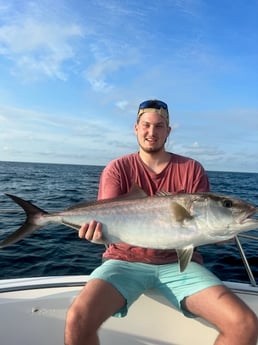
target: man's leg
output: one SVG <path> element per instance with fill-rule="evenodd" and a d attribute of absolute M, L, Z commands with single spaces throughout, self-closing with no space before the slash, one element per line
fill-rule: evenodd
<path fill-rule="evenodd" d="M 94 279 L 89 281 L 75 300 L 69 309 L 67 314 L 65 332 L 65 345 L 95 345 L 99 344 L 97 333 L 98 329 L 105 320 L 124 306 L 126 302 L 123 296 L 109 283 L 100 279 Z"/>
<path fill-rule="evenodd" d="M 256 345 L 258 336 L 258 322 L 257 317 L 251 309 L 240 299 L 224 286 L 213 286 L 205 289 L 186 298 L 184 302 L 185 307 L 192 313 L 201 317 L 217 327 L 219 334 L 215 342 L 216 345 Z"/>

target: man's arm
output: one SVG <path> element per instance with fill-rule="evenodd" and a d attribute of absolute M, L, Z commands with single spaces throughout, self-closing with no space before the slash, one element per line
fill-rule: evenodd
<path fill-rule="evenodd" d="M 109 199 L 115 198 L 121 194 L 119 183 L 119 179 L 118 175 L 112 165 L 113 164 L 109 164 L 103 171 L 101 175 L 100 180 L 98 194 L 98 200 Z M 78 234 L 80 238 L 85 239 L 89 241 L 99 243 L 103 243 L 102 238 L 102 223 L 95 221 L 97 220 L 93 220 L 88 223 L 84 223 L 81 227 Z"/>
<path fill-rule="evenodd" d="M 202 192 L 209 192 L 210 190 L 210 186 L 208 177 L 206 172 L 202 166 L 199 162 L 195 162 L 194 175 L 193 184 L 191 188 L 191 193 Z"/>

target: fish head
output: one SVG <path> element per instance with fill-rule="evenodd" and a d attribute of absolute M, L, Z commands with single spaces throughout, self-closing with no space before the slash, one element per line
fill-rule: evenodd
<path fill-rule="evenodd" d="M 210 193 L 198 193 L 193 196 L 190 208 L 190 213 L 202 227 L 206 227 L 210 234 L 221 236 L 221 239 L 225 239 L 233 237 L 241 232 L 258 229 L 258 220 L 250 217 L 256 214 L 258 210 L 256 206 L 243 200 L 229 196 Z"/>

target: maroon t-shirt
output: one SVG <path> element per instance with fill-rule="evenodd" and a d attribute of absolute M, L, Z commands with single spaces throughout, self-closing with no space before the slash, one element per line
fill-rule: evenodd
<path fill-rule="evenodd" d="M 209 183 L 207 175 L 200 163 L 192 159 L 171 153 L 171 160 L 163 170 L 158 174 L 155 173 L 145 165 L 137 153 L 132 153 L 124 156 L 110 162 L 104 169 L 100 179 L 98 198 L 99 200 L 113 198 L 117 197 L 130 191 L 131 187 L 136 184 L 150 196 L 154 195 L 159 191 L 174 193 L 184 193 L 209 192 Z M 163 264 L 177 262 L 177 255 L 175 250 L 161 250 L 137 247 L 121 243 L 117 244 L 110 244 L 104 254 L 104 258 L 155 264 Z M 195 251 L 193 257 L 193 261 L 202 262 L 200 254 Z"/>

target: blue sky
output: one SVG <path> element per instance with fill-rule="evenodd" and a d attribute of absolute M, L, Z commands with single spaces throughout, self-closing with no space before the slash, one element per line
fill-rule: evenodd
<path fill-rule="evenodd" d="M 167 150 L 195 158 L 200 161 L 207 170 L 258 172 L 258 0 L 129 0 L 60 0 L 12 1 L 0 0 L 0 160 L 15 161 L 105 165 L 111 159 L 138 149 L 133 129 L 138 105 L 143 100 L 151 98 L 161 99 L 168 103 L 173 131 L 167 144 Z"/>

